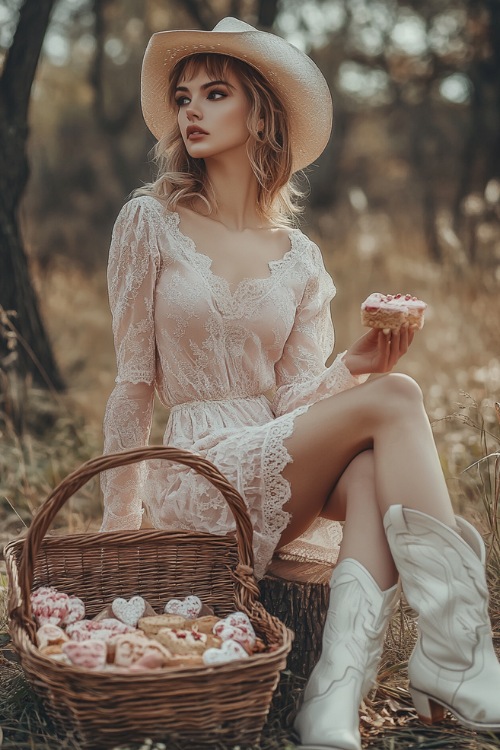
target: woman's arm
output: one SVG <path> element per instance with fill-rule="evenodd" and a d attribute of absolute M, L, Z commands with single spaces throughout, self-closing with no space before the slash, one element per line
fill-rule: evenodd
<path fill-rule="evenodd" d="M 387 336 L 381 331 L 370 330 L 359 339 L 346 351 L 338 355 L 330 366 L 326 368 L 325 361 L 333 350 L 334 334 L 330 308 L 330 303 L 336 292 L 332 279 L 325 269 L 320 250 L 312 243 L 312 273 L 297 311 L 293 328 L 287 341 L 281 358 L 275 367 L 277 390 L 273 403 L 274 413 L 278 416 L 306 403 L 313 403 L 364 382 L 371 373 L 388 373 L 407 350 L 413 339 L 414 331 L 404 328 Z"/>
<path fill-rule="evenodd" d="M 114 226 L 108 264 L 108 288 L 113 321 L 113 332 L 117 363 L 116 385 L 108 401 L 104 419 L 104 453 L 116 452 L 148 444 L 153 411 L 156 356 L 154 322 L 154 292 L 159 266 L 159 253 L 149 217 L 148 200 L 134 199 L 123 207 Z M 142 490 L 146 466 L 142 463 L 105 471 L 100 477 L 104 501 L 104 516 L 101 531 L 140 528 L 142 515 Z"/>
<path fill-rule="evenodd" d="M 334 342 L 334 334 L 330 308 L 330 303 L 336 292 L 332 279 L 326 270 L 319 249 L 311 243 L 311 275 L 296 313 L 294 325 L 285 345 L 282 356 L 275 368 L 277 390 L 273 403 L 274 413 L 278 416 L 302 405 L 315 402 L 358 384 L 362 379 L 353 376 L 344 362 L 344 353 L 338 355 L 330 366 L 326 367 L 325 362 L 333 350 Z"/>

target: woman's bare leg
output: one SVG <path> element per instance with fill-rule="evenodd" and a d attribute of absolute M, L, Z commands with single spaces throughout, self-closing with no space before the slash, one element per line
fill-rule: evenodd
<path fill-rule="evenodd" d="M 345 521 L 338 562 L 348 558 L 355 559 L 369 571 L 382 591 L 389 589 L 397 582 L 398 574 L 386 538 L 382 518 L 375 491 L 373 451 L 368 450 L 355 457 L 341 476 L 333 493 L 332 502 L 341 507 L 345 507 Z"/>
<path fill-rule="evenodd" d="M 290 501 L 283 508 L 292 514 L 291 522 L 282 534 L 280 547 L 298 537 L 319 514 L 335 520 L 344 520 L 346 512 L 341 493 L 333 492 L 339 480 L 354 457 L 368 449 L 373 449 L 375 491 L 381 517 L 390 505 L 402 504 L 406 507 L 422 511 L 455 528 L 454 515 L 419 386 L 411 378 L 400 374 L 389 374 L 323 400 L 311 406 L 307 412 L 297 417 L 293 434 L 286 440 L 286 446 L 293 460 L 284 471 L 284 477 L 290 481 L 292 493 Z"/>

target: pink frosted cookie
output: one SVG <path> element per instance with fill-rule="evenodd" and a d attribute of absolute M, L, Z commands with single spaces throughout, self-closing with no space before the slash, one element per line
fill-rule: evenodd
<path fill-rule="evenodd" d="M 256 641 L 256 634 L 248 616 L 242 612 L 235 612 L 225 618 L 214 625 L 213 632 L 217 636 L 224 642 L 233 641 L 243 646 L 248 653 L 252 654 Z"/>
<path fill-rule="evenodd" d="M 107 652 L 105 643 L 98 640 L 89 639 L 81 642 L 68 641 L 62 645 L 62 651 L 75 666 L 91 669 L 100 669 L 104 667 L 106 663 Z"/>
<path fill-rule="evenodd" d="M 32 593 L 31 598 L 32 613 L 38 625 L 50 624 L 58 626 L 62 624 L 69 612 L 69 598 L 66 594 L 59 592 L 51 587 L 43 587 Z"/>
<path fill-rule="evenodd" d="M 66 631 L 70 638 L 75 641 L 83 641 L 90 638 L 105 641 L 115 636 L 134 631 L 134 628 L 116 619 L 111 618 L 107 618 L 99 621 L 93 620 L 85 620 L 79 621 L 68 626 Z"/>
<path fill-rule="evenodd" d="M 422 329 L 424 321 L 424 313 L 427 306 L 425 302 L 409 294 L 386 295 L 379 293 L 373 293 L 361 304 L 361 321 L 363 325 L 373 328 L 382 329 L 386 332 L 399 329 L 406 324 L 413 328 Z"/>
<path fill-rule="evenodd" d="M 45 624 L 60 625 L 68 625 L 83 619 L 85 615 L 85 607 L 83 601 L 75 596 L 71 596 L 59 591 L 53 587 L 40 587 L 31 594 L 31 598 L 32 612 L 35 619 L 40 626 Z"/>
<path fill-rule="evenodd" d="M 68 597 L 67 608 L 68 606 L 68 611 L 62 623 L 63 625 L 67 626 L 84 619 L 85 615 L 85 606 L 83 601 L 78 597 L 73 595 Z"/>

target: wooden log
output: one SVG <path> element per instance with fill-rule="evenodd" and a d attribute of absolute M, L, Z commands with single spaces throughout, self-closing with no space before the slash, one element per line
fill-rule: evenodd
<path fill-rule="evenodd" d="M 260 581 L 261 601 L 268 611 L 283 621 L 295 634 L 293 646 L 288 658 L 287 667 L 296 675 L 307 678 L 318 660 L 321 652 L 322 634 L 329 602 L 330 588 L 329 584 L 333 567 L 326 564 L 290 561 L 274 559 L 264 578 Z"/>

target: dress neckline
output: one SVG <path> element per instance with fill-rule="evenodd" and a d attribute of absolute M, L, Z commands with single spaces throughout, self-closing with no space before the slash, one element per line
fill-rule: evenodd
<path fill-rule="evenodd" d="M 288 236 L 290 247 L 281 258 L 269 260 L 267 263 L 269 270 L 269 275 L 262 277 L 244 277 L 237 282 L 234 287 L 227 278 L 216 273 L 212 269 L 213 259 L 197 247 L 193 239 L 182 231 L 180 227 L 181 218 L 177 211 L 170 211 L 173 218 L 177 235 L 180 240 L 189 252 L 194 261 L 203 272 L 208 275 L 217 286 L 223 288 L 228 297 L 232 298 L 236 297 L 241 290 L 254 287 L 259 287 L 268 283 L 273 279 L 275 271 L 283 266 L 292 256 L 295 252 L 297 245 L 295 241 L 298 233 L 297 229 L 289 229 Z"/>

